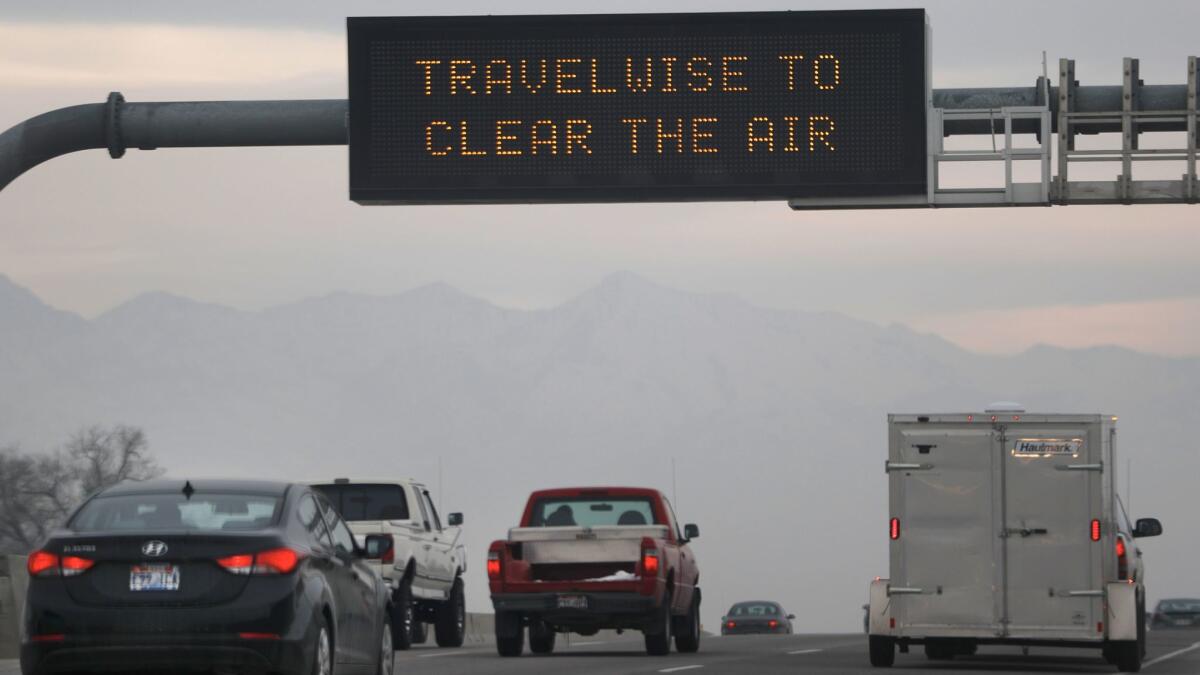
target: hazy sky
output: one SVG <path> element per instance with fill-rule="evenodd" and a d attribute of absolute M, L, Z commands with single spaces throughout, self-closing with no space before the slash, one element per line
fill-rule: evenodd
<path fill-rule="evenodd" d="M 342 289 L 385 294 L 440 280 L 505 306 L 538 307 L 556 304 L 616 270 L 631 270 L 662 283 L 693 290 L 729 291 L 766 306 L 838 311 L 882 323 L 903 322 L 979 350 L 1011 352 L 1039 341 L 1068 346 L 1114 343 L 1161 353 L 1200 355 L 1200 207 L 1106 207 L 1003 210 L 792 212 L 782 203 L 472 207 L 360 207 L 348 201 L 346 149 L 336 147 L 133 151 L 117 162 L 98 150 L 52 161 L 18 180 L 0 195 L 0 271 L 59 307 L 92 316 L 145 291 L 162 290 L 248 309 Z M 431 13 L 431 4 L 403 2 L 8 2 L 0 5 L 0 128 L 58 106 L 100 101 L 113 89 L 132 101 L 260 98 L 343 98 L 346 94 L 343 18 L 348 15 Z M 1188 53 L 1199 52 L 1200 3 L 1185 0 L 1130 3 L 1103 0 L 982 2 L 957 0 L 926 3 L 933 27 L 935 87 L 1032 85 L 1041 70 L 1041 56 L 1074 58 L 1083 84 L 1117 84 L 1122 56 L 1138 56 L 1146 82 L 1183 84 Z M 910 2 L 611 1 L 601 4 L 519 1 L 505 3 L 459 2 L 435 5 L 455 14 L 548 12 L 818 9 L 918 5 Z M 1119 169 L 1105 167 L 1098 175 L 1111 179 Z"/>

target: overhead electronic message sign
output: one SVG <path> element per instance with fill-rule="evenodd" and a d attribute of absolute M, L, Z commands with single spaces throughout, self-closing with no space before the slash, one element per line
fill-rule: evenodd
<path fill-rule="evenodd" d="M 775 199 L 920 194 L 926 190 L 926 20 L 924 10 L 613 15 L 349 18 L 350 198 L 361 203 L 516 203 Z"/>

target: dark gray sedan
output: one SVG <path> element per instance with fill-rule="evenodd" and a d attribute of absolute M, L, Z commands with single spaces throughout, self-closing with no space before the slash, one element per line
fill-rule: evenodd
<path fill-rule="evenodd" d="M 734 604 L 722 620 L 721 635 L 754 634 L 791 634 L 794 615 L 787 613 L 779 603 L 768 601 L 748 601 Z"/>
<path fill-rule="evenodd" d="M 1185 628 L 1200 628 L 1200 599 L 1164 599 L 1159 602 L 1150 618 L 1150 627 L 1157 630 L 1162 629 Z"/>

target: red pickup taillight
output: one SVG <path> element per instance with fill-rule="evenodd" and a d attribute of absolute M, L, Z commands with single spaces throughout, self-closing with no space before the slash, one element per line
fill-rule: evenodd
<path fill-rule="evenodd" d="M 243 575 L 264 575 L 287 574 L 294 570 L 298 565 L 302 557 L 300 553 L 289 548 L 279 548 L 252 554 L 238 554 L 217 559 L 217 564 L 232 574 Z"/>
<path fill-rule="evenodd" d="M 656 548 L 648 548 L 642 550 L 642 560 L 641 558 L 643 577 L 655 577 L 658 575 L 660 566 L 659 553 Z"/>
<path fill-rule="evenodd" d="M 501 562 L 500 551 L 496 550 L 491 550 L 488 552 L 487 567 L 487 573 L 490 580 L 499 580 L 502 571 L 501 566 Z"/>
<path fill-rule="evenodd" d="M 94 560 L 75 556 L 62 556 L 43 550 L 32 553 L 27 560 L 27 571 L 31 577 L 38 577 L 59 576 L 70 577 L 79 575 L 96 565 Z"/>

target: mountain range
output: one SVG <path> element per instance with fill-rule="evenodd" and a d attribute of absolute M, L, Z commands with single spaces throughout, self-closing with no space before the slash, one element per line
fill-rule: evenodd
<path fill-rule="evenodd" d="M 465 511 L 470 609 L 488 609 L 482 565 L 487 544 L 514 525 L 528 491 L 546 486 L 620 484 L 651 485 L 674 495 L 680 519 L 701 525 L 698 549 L 709 624 L 734 600 L 777 598 L 800 617 L 797 630 L 850 630 L 859 624 L 870 578 L 886 574 L 886 413 L 978 411 L 994 400 L 1020 400 L 1029 411 L 1115 414 L 1122 418 L 1118 478 L 1135 514 L 1160 516 L 1168 535 L 1144 542 L 1152 598 L 1200 592 L 1187 585 L 1200 545 L 1195 493 L 1200 467 L 1192 426 L 1200 417 L 1200 359 L 1174 359 L 1113 348 L 1070 350 L 1041 346 L 1008 358 L 970 353 L 938 337 L 834 314 L 772 310 L 729 296 L 668 289 L 631 273 L 619 273 L 558 307 L 534 311 L 501 308 L 438 283 L 388 297 L 338 293 L 250 313 L 159 292 L 142 295 L 92 320 L 52 308 L 0 275 L 0 443 L 34 451 L 53 449 L 82 425 L 123 423 L 143 427 L 160 462 L 176 477 L 245 476 L 301 480 L 414 476 L 426 481 L 445 511 Z"/>

